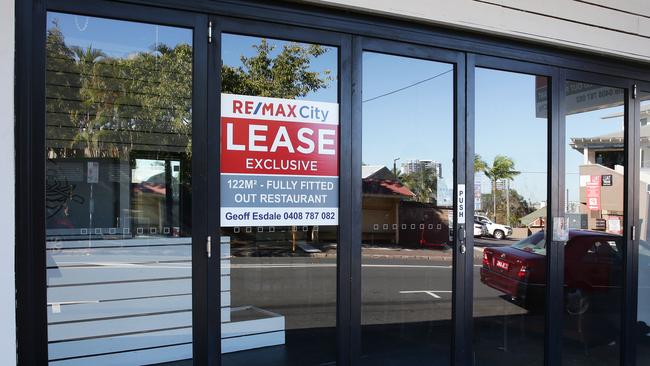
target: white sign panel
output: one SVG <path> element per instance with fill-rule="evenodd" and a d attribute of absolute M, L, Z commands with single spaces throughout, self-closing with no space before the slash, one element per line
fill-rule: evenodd
<path fill-rule="evenodd" d="M 338 151 L 338 104 L 297 100 L 226 94 L 221 94 L 221 227 L 256 226 L 309 226 L 338 224 L 338 202 L 339 180 Z"/>
<path fill-rule="evenodd" d="M 568 237 L 569 233 L 567 225 L 567 220 L 563 217 L 554 217 L 553 222 L 554 223 L 553 228 L 553 241 L 568 241 Z"/>
<path fill-rule="evenodd" d="M 465 196 L 466 198 L 465 185 L 463 184 L 458 184 L 457 193 L 457 223 L 460 224 L 464 224 L 465 222 L 465 200 L 466 202 Z"/>
<path fill-rule="evenodd" d="M 88 162 L 87 165 L 87 183 L 98 183 L 99 181 L 99 162 Z"/>

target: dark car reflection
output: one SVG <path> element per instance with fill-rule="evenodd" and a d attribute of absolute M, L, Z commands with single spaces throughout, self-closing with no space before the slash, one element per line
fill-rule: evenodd
<path fill-rule="evenodd" d="M 619 302 L 619 296 L 612 294 L 620 292 L 621 284 L 622 257 L 621 252 L 622 236 L 602 232 L 586 230 L 570 230 L 568 240 L 565 246 L 565 266 L 564 277 L 565 299 L 565 311 L 572 315 L 581 315 L 590 312 L 603 310 L 612 312 Z M 503 293 L 516 303 L 529 310 L 543 309 L 545 296 L 546 272 L 546 244 L 544 231 L 540 231 L 510 246 L 498 248 L 493 247 L 484 249 L 480 275 L 482 283 Z"/>

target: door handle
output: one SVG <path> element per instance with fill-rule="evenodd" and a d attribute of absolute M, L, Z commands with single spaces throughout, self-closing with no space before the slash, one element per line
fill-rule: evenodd
<path fill-rule="evenodd" d="M 458 236 L 459 250 L 460 254 L 465 254 L 466 252 L 465 239 L 465 225 L 459 225 L 458 228 Z"/>

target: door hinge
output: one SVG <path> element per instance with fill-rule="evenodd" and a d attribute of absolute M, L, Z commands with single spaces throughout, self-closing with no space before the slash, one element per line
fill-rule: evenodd
<path fill-rule="evenodd" d="M 211 244 L 211 236 L 208 236 L 206 242 L 206 247 L 207 257 L 210 258 L 211 258 L 211 249 L 212 251 Z"/>
<path fill-rule="evenodd" d="M 637 98 L 637 86 L 635 83 L 633 86 L 633 93 L 632 98 L 635 99 Z"/>
<path fill-rule="evenodd" d="M 208 26 L 208 43 L 212 43 L 212 33 L 213 35 L 212 26 L 212 21 L 209 21 Z"/>

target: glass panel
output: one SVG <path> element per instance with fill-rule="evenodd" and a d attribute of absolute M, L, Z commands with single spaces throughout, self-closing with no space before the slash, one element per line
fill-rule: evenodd
<path fill-rule="evenodd" d="M 544 334 L 546 278 L 546 255 L 547 183 L 548 77 L 476 68 L 475 156 L 474 161 L 475 178 L 474 187 L 475 230 L 474 237 L 474 340 L 476 365 L 502 365 L 504 359 L 515 365 L 544 365 Z"/>
<path fill-rule="evenodd" d="M 362 363 L 368 365 L 386 364 L 397 365 L 450 365 L 452 276 L 452 228 L 454 215 L 452 197 L 453 188 L 454 66 L 443 63 L 369 52 L 363 53 L 362 207 Z"/>
<path fill-rule="evenodd" d="M 223 365 L 313 365 L 334 363 L 336 359 L 336 313 L 338 218 L 338 48 L 319 45 L 227 34 L 222 36 L 221 159 L 221 304 Z"/>
<path fill-rule="evenodd" d="M 648 241 L 650 230 L 648 223 L 650 216 L 650 127 L 650 92 L 643 92 L 639 92 L 640 105 L 640 159 L 639 202 L 640 232 L 638 272 L 638 296 L 637 319 L 637 365 L 650 364 L 650 242 Z"/>
<path fill-rule="evenodd" d="M 191 198 L 192 56 L 192 30 L 50 12 L 47 19 L 46 71 L 46 180 L 48 349 L 50 363 L 58 365 L 101 364 L 142 365 L 192 358 Z"/>
<path fill-rule="evenodd" d="M 625 170 L 624 147 L 624 90 L 585 83 L 569 81 L 566 86 L 566 139 L 565 143 L 566 201 L 565 213 L 568 224 L 568 240 L 565 245 L 564 298 L 563 361 L 567 365 L 619 365 L 620 339 L 623 244 L 622 238 L 624 223 L 624 180 Z"/>

